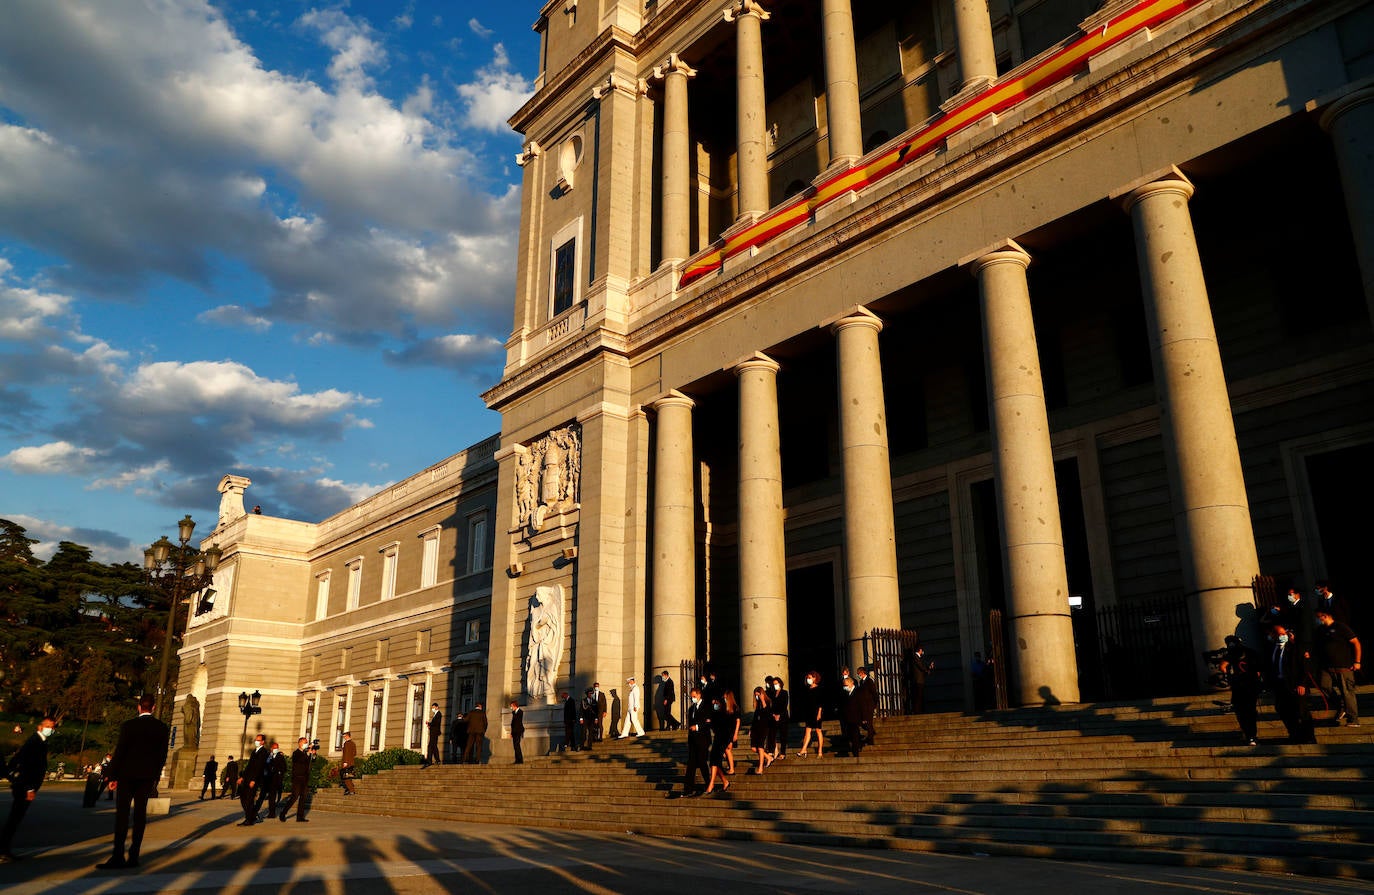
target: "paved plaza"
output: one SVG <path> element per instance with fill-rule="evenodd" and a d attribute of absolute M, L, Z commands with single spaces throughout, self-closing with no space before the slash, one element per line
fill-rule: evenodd
<path fill-rule="evenodd" d="M 1130 895 L 1197 892 L 1212 895 L 1346 895 L 1370 890 L 1367 882 L 1136 865 L 939 855 L 722 841 L 577 834 L 563 831 L 316 812 L 308 825 L 272 821 L 241 829 L 236 801 L 200 802 L 179 794 L 171 815 L 151 819 L 143 850 L 143 867 L 135 873 L 94 870 L 108 853 L 113 822 L 112 802 L 82 810 L 76 786 L 51 784 L 42 790 L 15 842 L 22 862 L 0 866 L 0 890 L 7 895 L 64 895 L 70 893 L 238 892 L 346 895 L 438 892 L 621 895 L 701 895 L 705 893 L 956 893 L 960 895 L 1091 892 Z"/>

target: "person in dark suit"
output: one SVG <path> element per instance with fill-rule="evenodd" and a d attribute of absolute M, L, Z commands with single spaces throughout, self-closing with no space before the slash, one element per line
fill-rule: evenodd
<path fill-rule="evenodd" d="M 261 821 L 275 815 L 288 770 L 286 757 L 276 742 L 272 742 L 255 806 L 257 811 L 257 819 Z M 267 811 L 262 810 L 264 800 L 267 804 Z"/>
<path fill-rule="evenodd" d="M 55 720 L 51 717 L 44 717 L 40 722 L 35 732 L 22 745 L 13 762 L 11 782 L 12 804 L 4 826 L 0 830 L 0 863 L 9 863 L 20 859 L 10 851 L 13 837 L 42 785 L 47 771 L 48 740 L 55 728 Z"/>
<path fill-rule="evenodd" d="M 244 816 L 244 820 L 238 826 L 250 826 L 257 822 L 256 799 L 259 787 L 261 787 L 269 756 L 264 735 L 258 734 L 254 741 L 254 751 L 243 765 L 240 778 L 239 795 Z"/>
<path fill-rule="evenodd" d="M 203 772 L 203 784 L 199 800 L 204 800 L 207 787 L 210 792 L 210 796 L 212 800 L 217 799 L 216 786 L 218 779 L 218 763 L 212 755 L 206 763 Z"/>
<path fill-rule="evenodd" d="M 577 702 L 567 691 L 560 693 L 563 700 L 563 719 L 565 739 L 559 750 L 580 751 L 581 747 L 579 708 Z"/>
<path fill-rule="evenodd" d="M 146 825 L 147 802 L 155 788 L 166 760 L 169 744 L 170 731 L 168 725 L 153 716 L 154 698 L 146 694 L 138 700 L 138 716 L 122 725 L 107 775 L 115 792 L 116 815 L 112 855 L 108 860 L 97 865 L 98 869 L 137 868 L 140 862 L 140 851 Z M 126 857 L 125 838 L 129 838 L 129 849 Z"/>
<path fill-rule="evenodd" d="M 1274 696 L 1275 707 L 1289 734 L 1289 742 L 1295 744 L 1308 744 L 1316 742 L 1314 725 L 1307 702 L 1308 680 L 1310 675 L 1309 660 L 1305 652 L 1306 647 L 1297 640 L 1283 621 L 1273 623 L 1271 635 L 1273 645 L 1268 658 L 1267 682 Z"/>
<path fill-rule="evenodd" d="M 488 726 L 488 722 L 483 704 L 479 702 L 466 714 L 468 735 L 463 757 L 463 762 L 481 763 L 483 743 Z"/>
<path fill-rule="evenodd" d="M 857 669 L 856 690 L 859 696 L 861 732 L 864 738 L 864 746 L 874 745 L 875 739 L 875 717 L 880 700 L 875 678 L 870 673 L 868 668 L 861 666 Z"/>
<path fill-rule="evenodd" d="M 684 722 L 687 730 L 688 755 L 684 775 L 682 797 L 696 797 L 702 792 L 695 787 L 696 776 L 699 770 L 702 780 L 703 786 L 710 783 L 709 757 L 711 745 L 711 727 L 709 723 L 709 710 L 703 705 L 701 689 L 693 687 L 690 693 L 690 699 Z M 667 796 L 672 799 L 676 795 L 670 791 Z"/>
<path fill-rule="evenodd" d="M 229 754 L 222 781 L 221 796 L 226 798 L 236 796 L 239 778 L 239 763 Z"/>
<path fill-rule="evenodd" d="M 292 753 L 290 764 L 291 794 L 281 805 L 279 820 L 284 823 L 292 805 L 296 805 L 296 822 L 308 822 L 305 816 L 307 791 L 314 750 L 308 747 L 307 737 L 299 737 L 297 749 Z"/>
<path fill-rule="evenodd" d="M 787 754 L 790 723 L 790 695 L 781 677 L 773 677 L 770 699 L 770 709 L 772 713 L 774 732 L 774 746 L 772 756 L 774 760 L 785 759 Z"/>
<path fill-rule="evenodd" d="M 845 677 L 842 682 L 843 694 L 841 704 L 841 721 L 842 733 L 848 743 L 850 755 L 858 758 L 865 743 L 865 736 L 863 730 L 864 698 L 862 690 L 853 678 Z"/>
<path fill-rule="evenodd" d="M 427 722 L 429 738 L 426 758 L 421 766 L 428 767 L 435 763 L 442 764 L 441 746 L 443 735 L 443 717 L 437 702 L 431 704 L 431 714 Z"/>
<path fill-rule="evenodd" d="M 522 741 L 524 729 L 523 709 L 519 707 L 518 701 L 511 700 L 510 707 L 513 713 L 510 728 L 514 751 L 514 764 L 523 764 Z"/>
<path fill-rule="evenodd" d="M 603 739 L 605 720 L 608 714 L 609 709 L 606 695 L 601 691 L 599 682 L 593 684 L 593 689 L 597 704 L 597 715 L 595 723 L 595 740 L 599 742 Z"/>
<path fill-rule="evenodd" d="M 668 670 L 664 670 L 661 674 L 655 694 L 655 710 L 659 730 L 669 730 L 676 729 L 679 725 L 673 717 L 673 708 L 676 701 L 676 694 L 675 685 Z"/>
<path fill-rule="evenodd" d="M 354 779 L 356 759 L 356 745 L 351 738 L 351 732 L 345 732 L 342 736 L 342 747 L 340 779 L 346 797 L 356 794 Z"/>
<path fill-rule="evenodd" d="M 935 665 L 934 661 L 927 659 L 923 646 L 918 646 L 910 658 L 909 666 L 912 691 L 910 697 L 911 706 L 913 713 L 922 713 L 924 709 L 924 703 L 925 689 L 928 678 L 933 672 Z"/>
<path fill-rule="evenodd" d="M 580 706 L 582 726 L 582 743 L 581 748 L 586 751 L 592 751 L 596 736 L 597 720 L 600 712 L 599 703 L 596 692 L 593 688 L 587 688 Z"/>

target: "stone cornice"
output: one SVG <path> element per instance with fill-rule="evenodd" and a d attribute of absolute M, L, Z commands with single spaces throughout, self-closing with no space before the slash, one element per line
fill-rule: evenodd
<path fill-rule="evenodd" d="M 576 83 L 584 78 L 599 65 L 604 56 L 618 50 L 634 53 L 638 43 L 633 35 L 613 25 L 602 32 L 562 69 L 554 80 L 546 81 L 545 85 L 508 119 L 508 124 L 517 132 L 525 134 L 532 122 L 564 98 Z"/>

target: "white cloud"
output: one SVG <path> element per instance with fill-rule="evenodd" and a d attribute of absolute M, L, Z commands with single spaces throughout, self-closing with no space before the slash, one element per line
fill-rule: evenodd
<path fill-rule="evenodd" d="M 457 86 L 457 92 L 466 105 L 466 123 L 471 127 L 499 133 L 510 133 L 508 120 L 532 94 L 532 86 L 523 76 L 510 70 L 509 58 L 503 45 L 499 43 L 494 45 L 492 62 L 477 71 L 475 81 Z"/>
<path fill-rule="evenodd" d="M 264 332 L 271 328 L 272 324 L 267 318 L 253 314 L 239 305 L 231 304 L 216 307 L 198 314 L 196 320 L 203 322 L 212 323 L 228 327 L 249 329 L 259 332 Z"/>
<path fill-rule="evenodd" d="M 385 61 L 386 55 L 382 47 L 372 38 L 367 24 L 350 18 L 341 9 L 310 10 L 299 19 L 299 25 L 318 31 L 321 41 L 335 53 L 327 71 L 337 84 L 354 89 L 361 89 L 371 84 L 371 78 L 363 71 L 367 66 L 379 65 Z"/>
<path fill-rule="evenodd" d="M 142 545 L 134 545 L 127 537 L 108 530 L 68 526 L 24 514 L 0 514 L 6 518 L 18 524 L 26 530 L 26 535 L 39 541 L 30 547 L 36 557 L 45 561 L 52 558 L 61 541 L 69 541 L 90 548 L 94 559 L 99 562 L 110 563 L 141 561 Z"/>
<path fill-rule="evenodd" d="M 468 26 L 475 34 L 484 39 L 489 39 L 495 34 L 494 30 L 483 26 L 477 18 L 473 17 L 468 22 Z"/>
<path fill-rule="evenodd" d="M 0 465 L 17 473 L 32 475 L 85 475 L 103 455 L 93 448 L 77 446 L 64 440 L 45 444 L 17 448 L 0 458 Z"/>
<path fill-rule="evenodd" d="M 160 362 L 141 365 L 118 390 L 118 401 L 128 409 L 165 415 L 225 413 L 288 426 L 305 426 L 348 409 L 376 404 L 378 400 L 332 389 L 303 394 L 297 383 L 263 378 L 241 363 L 229 361 L 198 361 L 189 363 Z"/>

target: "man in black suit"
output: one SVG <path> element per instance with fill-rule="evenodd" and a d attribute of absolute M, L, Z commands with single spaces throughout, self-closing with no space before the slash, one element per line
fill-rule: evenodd
<path fill-rule="evenodd" d="M 154 698 L 146 694 L 139 699 L 137 717 L 123 724 L 107 773 L 115 793 L 116 815 L 112 855 L 108 860 L 97 865 L 98 869 L 137 868 L 140 862 L 140 851 L 146 824 L 147 802 L 155 788 L 167 757 L 170 730 L 167 725 L 153 716 Z M 129 836 L 132 819 L 132 834 L 127 856 L 124 843 Z"/>
<path fill-rule="evenodd" d="M 206 763 L 203 772 L 203 786 L 198 800 L 204 800 L 207 787 L 210 792 L 210 796 L 212 800 L 217 798 L 216 788 L 218 777 L 218 763 L 212 755 Z"/>
<path fill-rule="evenodd" d="M 1307 701 L 1308 683 L 1310 671 L 1306 646 L 1299 642 L 1285 623 L 1281 621 L 1273 624 L 1271 636 L 1273 643 L 1268 660 L 1267 682 L 1274 696 L 1275 708 L 1289 733 L 1289 742 L 1295 744 L 1310 744 L 1316 742 L 1314 726 Z"/>
<path fill-rule="evenodd" d="M 11 844 L 16 831 L 43 782 L 46 774 L 48 747 L 46 741 L 55 729 L 55 720 L 51 717 L 44 717 L 34 732 L 21 747 L 11 767 L 11 790 L 13 800 L 9 814 L 3 827 L 0 831 L 0 864 L 20 860 L 11 850 Z"/>
<path fill-rule="evenodd" d="M 254 741 L 254 751 L 244 764 L 239 789 L 239 795 L 244 816 L 244 820 L 238 826 L 250 826 L 257 822 L 256 799 L 264 778 L 269 755 L 264 735 L 258 734 Z"/>
<path fill-rule="evenodd" d="M 239 763 L 229 754 L 222 782 L 222 787 L 220 797 L 230 798 L 237 795 L 239 776 Z"/>
<path fill-rule="evenodd" d="M 693 688 L 690 692 L 690 700 L 684 721 L 688 734 L 688 756 L 684 776 L 682 797 L 694 797 L 700 795 L 700 790 L 695 788 L 695 777 L 699 769 L 704 784 L 710 784 L 709 758 L 711 739 L 711 730 L 709 722 L 709 711 L 702 701 L 702 691 L 698 688 Z M 673 799 L 674 795 L 670 790 L 668 797 Z"/>
<path fill-rule="evenodd" d="M 864 738 L 864 745 L 869 746 L 874 745 L 875 739 L 875 729 L 874 720 L 879 701 L 879 697 L 875 679 L 871 675 L 866 667 L 860 666 L 857 670 L 856 686 L 859 697 L 861 732 Z"/>
<path fill-rule="evenodd" d="M 356 745 L 351 738 L 351 732 L 345 732 L 342 736 L 342 748 L 340 778 L 344 791 L 345 796 L 351 796 L 356 793 L 354 780 L 356 757 Z"/>
<path fill-rule="evenodd" d="M 598 681 L 593 686 L 593 692 L 596 700 L 597 714 L 595 724 L 595 740 L 599 742 L 603 737 L 605 721 L 608 714 L 608 708 L 607 697 L 601 690 Z"/>
<path fill-rule="evenodd" d="M 668 670 L 664 670 L 661 674 L 655 695 L 655 712 L 657 717 L 659 730 L 675 729 L 678 725 L 673 716 L 673 707 L 676 701 L 675 685 Z"/>
<path fill-rule="evenodd" d="M 472 710 L 467 713 L 467 741 L 462 761 L 481 764 L 484 739 L 488 725 L 487 717 L 482 703 L 477 703 Z"/>
<path fill-rule="evenodd" d="M 442 757 L 440 749 L 443 736 L 443 730 L 442 713 L 437 702 L 431 704 L 431 714 L 427 722 L 429 738 L 426 758 L 421 766 L 428 767 L 435 763 L 442 764 Z"/>
<path fill-rule="evenodd" d="M 579 707 L 577 701 L 568 692 L 564 691 L 560 694 L 563 701 L 563 718 L 565 739 L 559 750 L 580 751 L 581 745 Z"/>
<path fill-rule="evenodd" d="M 278 743 L 272 741 L 262 781 L 255 805 L 258 820 L 261 821 L 275 815 L 288 770 L 286 755 L 280 750 Z M 265 813 L 262 811 L 263 801 L 267 801 L 267 809 Z"/>
<path fill-rule="evenodd" d="M 308 747 L 307 737 L 299 737 L 297 749 L 292 753 L 290 762 L 291 788 L 290 796 L 284 801 L 280 810 L 279 820 L 284 823 L 292 805 L 296 804 L 296 822 L 308 822 L 305 816 L 306 806 L 306 797 L 311 766 L 313 759 L 313 750 Z"/>
<path fill-rule="evenodd" d="M 522 741 L 524 729 L 523 709 L 519 707 L 518 702 L 512 699 L 510 706 L 512 713 L 512 718 L 510 728 L 514 751 L 514 764 L 523 764 Z"/>

